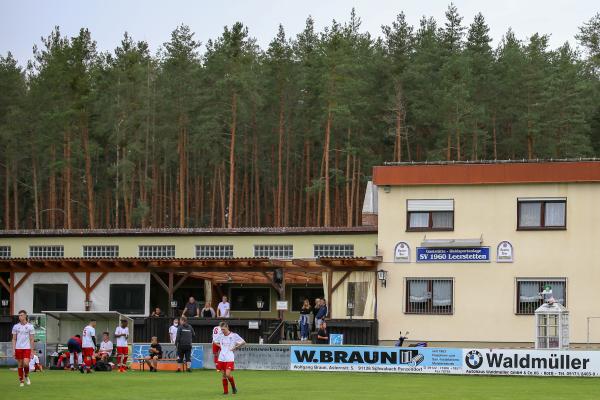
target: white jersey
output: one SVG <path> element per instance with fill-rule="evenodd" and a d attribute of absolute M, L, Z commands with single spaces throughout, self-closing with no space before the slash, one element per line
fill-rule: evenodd
<path fill-rule="evenodd" d="M 88 325 L 84 328 L 82 336 L 82 348 L 95 348 L 94 343 L 91 337 L 95 337 L 95 328 L 92 328 L 94 327 Z"/>
<path fill-rule="evenodd" d="M 112 353 L 113 349 L 113 344 L 110 340 L 105 342 L 103 340 L 100 344 L 100 352 L 104 352 L 110 354 Z"/>
<path fill-rule="evenodd" d="M 223 362 L 234 362 L 234 353 L 232 349 L 238 344 L 245 342 L 238 334 L 234 333 L 230 333 L 229 335 L 221 334 L 217 339 L 216 343 L 220 345 L 220 351 L 218 361 Z"/>
<path fill-rule="evenodd" d="M 12 330 L 12 334 L 16 336 L 16 342 L 15 349 L 31 349 L 30 337 L 35 335 L 35 330 L 32 324 L 28 323 L 24 324 L 18 323 L 13 326 Z"/>
<path fill-rule="evenodd" d="M 34 356 L 30 359 L 29 366 L 30 371 L 31 371 L 35 370 L 35 366 L 40 363 L 39 359 L 37 355 L 32 355 Z"/>
<path fill-rule="evenodd" d="M 169 327 L 169 334 L 171 343 L 175 344 L 177 333 L 178 327 L 179 326 L 173 325 Z"/>
<path fill-rule="evenodd" d="M 220 317 L 225 318 L 229 318 L 230 316 L 230 303 L 228 302 L 220 302 L 217 307 L 219 311 Z"/>
<path fill-rule="evenodd" d="M 117 346 L 118 347 L 128 347 L 128 338 L 129 334 L 128 327 L 124 327 L 118 326 L 115 331 L 115 335 L 120 335 L 125 334 L 125 336 L 120 336 L 116 338 Z"/>
<path fill-rule="evenodd" d="M 215 326 L 213 329 L 212 334 L 212 338 L 213 342 L 218 342 L 218 338 L 222 335 L 222 331 L 220 326 Z"/>

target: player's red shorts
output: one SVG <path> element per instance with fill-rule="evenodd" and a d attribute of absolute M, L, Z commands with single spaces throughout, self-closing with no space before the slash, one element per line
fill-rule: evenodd
<path fill-rule="evenodd" d="M 128 355 L 128 347 L 117 347 L 117 354 L 120 355 Z"/>
<path fill-rule="evenodd" d="M 82 348 L 82 355 L 84 358 L 87 357 L 93 357 L 94 353 L 94 348 Z"/>
<path fill-rule="evenodd" d="M 217 369 L 220 371 L 224 371 L 228 369 L 232 371 L 235 369 L 234 366 L 234 362 L 225 362 L 219 361 L 217 365 Z"/>
<path fill-rule="evenodd" d="M 31 349 L 15 349 L 14 358 L 17 360 L 30 359 L 31 357 Z"/>
<path fill-rule="evenodd" d="M 218 354 L 220 350 L 220 346 L 218 344 L 214 343 L 212 345 L 212 353 L 214 354 Z"/>

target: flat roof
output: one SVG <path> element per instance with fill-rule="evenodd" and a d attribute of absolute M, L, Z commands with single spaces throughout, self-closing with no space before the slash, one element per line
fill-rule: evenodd
<path fill-rule="evenodd" d="M 377 227 L 373 226 L 358 226 L 356 227 L 255 227 L 231 228 L 163 228 L 117 229 L 51 229 L 29 230 L 0 230 L 0 238 L 29 237 L 100 237 L 123 236 L 233 236 L 291 235 L 296 235 L 363 234 L 377 233 Z"/>
<path fill-rule="evenodd" d="M 600 159 L 568 159 L 564 160 L 525 160 L 517 161 L 511 160 L 499 161 L 459 162 L 392 163 L 381 166 L 375 166 L 373 172 L 373 181 L 377 186 L 394 185 L 410 186 L 427 185 L 467 185 L 492 184 L 556 183 L 600 182 Z"/>

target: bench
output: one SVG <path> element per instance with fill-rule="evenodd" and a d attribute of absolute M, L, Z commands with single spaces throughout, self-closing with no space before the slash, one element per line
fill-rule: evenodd
<path fill-rule="evenodd" d="M 163 358 L 158 360 L 158 364 L 163 366 L 158 368 L 161 370 L 176 371 L 179 366 L 177 363 L 178 358 Z M 145 364 L 146 366 L 145 358 L 134 358 L 134 361 L 137 361 L 139 364 L 139 371 L 145 371 Z M 187 369 L 186 363 L 183 363 L 182 366 L 183 371 Z"/>

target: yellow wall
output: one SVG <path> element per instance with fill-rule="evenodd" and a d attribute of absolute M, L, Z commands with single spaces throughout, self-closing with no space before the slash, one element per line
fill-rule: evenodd
<path fill-rule="evenodd" d="M 481 342 L 534 342 L 534 316 L 516 315 L 516 278 L 567 278 L 567 306 L 571 314 L 571 342 L 581 343 L 586 342 L 588 316 L 600 316 L 598 309 L 600 302 L 600 184 L 572 183 L 567 184 L 549 184 L 392 187 L 389 194 L 379 187 L 379 254 L 383 256 L 382 267 L 388 271 L 387 288 L 378 288 L 378 317 L 380 325 L 380 340 L 394 340 L 400 331 L 410 331 L 411 340 Z M 415 277 L 454 278 L 454 315 L 405 315 L 405 279 Z M 490 246 L 491 263 L 415 263 L 415 253 L 426 234 L 428 239 L 441 238 L 478 238 L 483 235 L 483 246 Z M 516 231 L 518 197 L 567 197 L 567 231 Z M 406 232 L 406 199 L 445 199 L 454 198 L 455 219 L 453 232 Z M 496 263 L 496 246 L 503 240 L 511 241 L 514 249 L 514 263 Z M 394 246 L 402 240 L 411 246 L 411 263 L 393 263 Z M 591 340 L 600 343 L 600 323 L 593 322 Z"/>
<path fill-rule="evenodd" d="M 254 257 L 254 244 L 293 244 L 295 258 L 313 258 L 313 244 L 354 244 L 355 257 L 374 256 L 377 239 L 376 233 L 358 234 L 347 234 L 341 233 L 328 235 L 280 235 L 232 236 L 167 236 L 145 237 L 121 236 L 109 237 L 36 237 L 0 238 L 0 246 L 10 244 L 13 258 L 28 257 L 28 250 L 30 245 L 64 245 L 65 257 L 82 257 L 82 245 L 119 245 L 119 257 L 138 257 L 138 245 L 176 245 L 176 258 L 195 258 L 195 245 L 205 244 L 234 245 L 234 257 Z"/>

